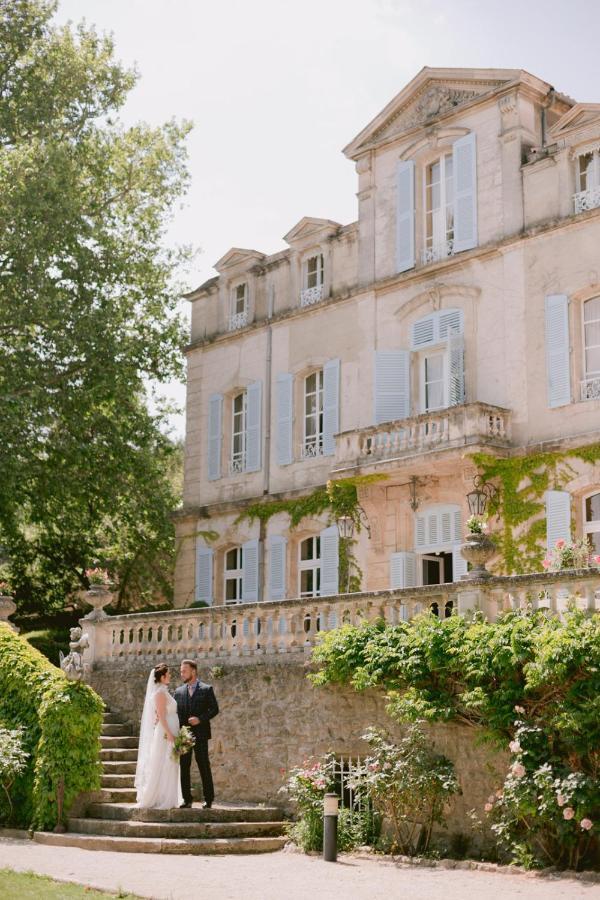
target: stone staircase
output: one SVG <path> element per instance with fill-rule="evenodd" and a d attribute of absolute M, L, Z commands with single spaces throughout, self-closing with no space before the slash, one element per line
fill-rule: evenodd
<path fill-rule="evenodd" d="M 130 733 L 131 729 L 113 713 L 106 713 L 101 736 L 103 771 L 100 795 L 87 806 L 84 817 L 69 818 L 67 833 L 34 832 L 34 840 L 40 843 L 96 850 L 148 853 L 190 854 L 195 855 L 212 854 L 256 853 L 280 850 L 286 842 L 282 811 L 274 807 L 246 804 L 217 804 L 207 811 L 198 804 L 189 809 L 156 810 L 135 808 L 136 794 L 134 784 L 138 739 Z"/>

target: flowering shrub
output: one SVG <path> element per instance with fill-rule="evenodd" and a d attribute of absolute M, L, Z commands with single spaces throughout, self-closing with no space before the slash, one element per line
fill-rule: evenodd
<path fill-rule="evenodd" d="M 13 808 L 10 791 L 15 778 L 23 773 L 26 767 L 29 754 L 23 749 L 23 731 L 21 727 L 10 729 L 0 726 L 0 786 L 4 794 L 0 799 L 1 806 L 5 796 L 8 806 L 9 814 L 8 818 L 12 817 Z"/>
<path fill-rule="evenodd" d="M 104 569 L 95 567 L 95 568 L 87 569 L 85 573 L 90 585 L 101 585 L 107 587 L 110 583 L 110 578 L 108 572 Z"/>
<path fill-rule="evenodd" d="M 543 567 L 549 571 L 558 571 L 566 569 L 581 569 L 593 565 L 600 565 L 600 555 L 592 555 L 589 543 L 584 539 L 573 541 L 567 541 L 559 538 L 542 563 Z"/>
<path fill-rule="evenodd" d="M 12 592 L 9 583 L 4 580 L 0 580 L 0 596 L 12 596 Z"/>
<path fill-rule="evenodd" d="M 509 744 L 509 749 L 515 758 L 507 774 L 503 787 L 488 798 L 485 808 L 493 823 L 492 829 L 498 837 L 500 844 L 510 851 L 515 860 L 527 865 L 556 865 L 577 869 L 581 865 L 598 863 L 598 839 L 596 822 L 600 822 L 600 786 L 597 778 L 583 772 L 570 769 L 562 762 L 546 762 L 550 749 L 543 730 L 539 727 L 530 725 L 523 719 L 517 719 L 515 737 Z"/>
<path fill-rule="evenodd" d="M 428 849 L 434 824 L 444 825 L 444 809 L 450 798 L 460 790 L 452 763 L 446 758 L 434 752 L 419 722 L 409 726 L 405 735 L 397 744 L 393 743 L 385 733 L 372 728 L 362 737 L 371 745 L 371 755 L 365 759 L 363 766 L 357 773 L 356 786 L 370 797 L 377 812 L 392 825 L 394 832 L 394 849 L 411 856 Z"/>
<path fill-rule="evenodd" d="M 485 534 L 488 530 L 488 524 L 486 518 L 473 515 L 471 515 L 466 522 L 467 531 L 471 534 Z"/>

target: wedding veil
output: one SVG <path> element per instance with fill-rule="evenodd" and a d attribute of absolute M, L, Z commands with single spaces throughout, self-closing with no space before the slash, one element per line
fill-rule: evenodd
<path fill-rule="evenodd" d="M 154 700 L 156 691 L 159 686 L 154 679 L 154 668 L 150 673 L 148 680 L 140 727 L 138 755 L 135 778 L 135 786 L 139 794 L 145 783 L 147 776 L 149 760 L 156 717 L 156 710 Z"/>

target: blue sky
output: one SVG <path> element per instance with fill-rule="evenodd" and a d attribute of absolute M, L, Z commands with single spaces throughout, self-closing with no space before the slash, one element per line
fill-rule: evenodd
<path fill-rule="evenodd" d="M 200 250 L 189 277 L 190 289 L 213 273 L 212 264 L 232 246 L 250 247 L 269 253 L 283 248 L 282 236 L 304 215 L 323 216 L 346 224 L 356 218 L 356 186 L 354 168 L 340 150 L 424 65 L 524 68 L 578 100 L 600 102 L 600 64 L 599 60 L 600 4 L 590 0 L 520 0 L 301 0 L 61 0 L 58 21 L 84 19 L 113 34 L 119 59 L 138 66 L 141 77 L 124 110 L 123 120 L 159 123 L 173 117 L 190 119 L 196 124 L 188 143 L 192 184 L 183 208 L 177 211 L 169 237 L 173 242 L 190 243 Z M 174 385 L 170 393 L 182 405 L 183 387 Z M 175 430 L 183 433 L 183 418 L 174 418 Z"/>

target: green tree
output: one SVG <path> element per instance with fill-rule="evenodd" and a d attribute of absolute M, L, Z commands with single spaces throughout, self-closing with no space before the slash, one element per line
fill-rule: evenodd
<path fill-rule="evenodd" d="M 127 583 L 122 600 L 134 595 L 168 595 L 168 570 L 174 555 L 174 538 L 168 512 L 177 502 L 172 471 L 179 450 L 159 431 L 164 412 L 150 413 L 146 400 L 148 383 L 161 384 L 181 376 L 182 325 L 176 310 L 181 287 L 176 278 L 187 251 L 166 249 L 164 237 L 174 205 L 185 191 L 188 179 L 184 138 L 190 126 L 171 122 L 158 129 L 141 124 L 126 128 L 117 116 L 138 76 L 115 60 L 112 41 L 87 27 L 57 27 L 52 20 L 57 4 L 51 0 L 0 0 L 0 535 L 21 607 L 62 604 L 66 595 L 86 585 L 85 569 L 97 559 Z"/>

